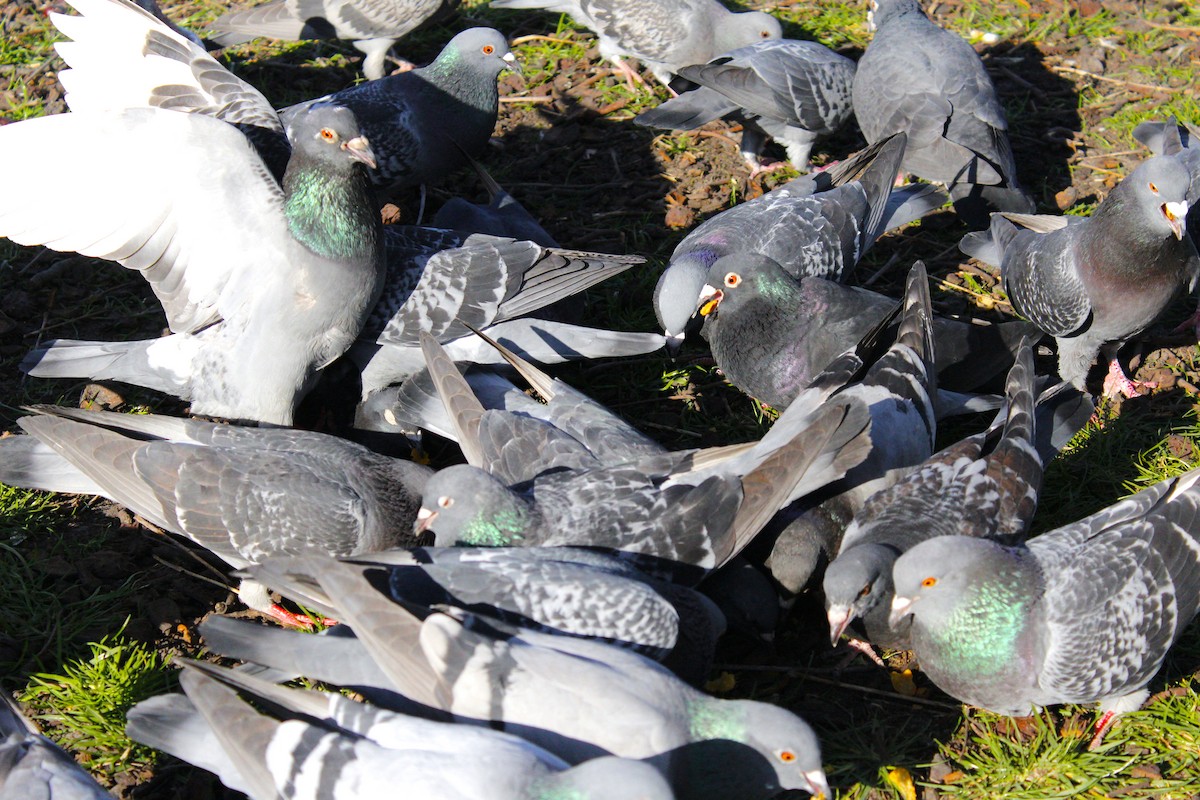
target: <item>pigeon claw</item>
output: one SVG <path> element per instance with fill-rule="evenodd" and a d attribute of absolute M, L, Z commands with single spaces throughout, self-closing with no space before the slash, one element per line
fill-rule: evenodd
<path fill-rule="evenodd" d="M 312 631 L 314 624 L 314 620 L 307 616 L 294 613 L 277 604 L 273 604 L 265 613 L 285 627 L 298 629 L 306 631 Z M 337 620 L 322 617 L 317 620 L 324 628 L 339 624 Z"/>
<path fill-rule="evenodd" d="M 1102 392 L 1104 397 L 1111 398 L 1119 394 L 1127 398 L 1131 398 L 1146 394 L 1158 384 L 1153 381 L 1138 381 L 1128 378 L 1125 374 L 1118 361 L 1114 358 L 1109 365 L 1109 370 L 1104 382 Z"/>

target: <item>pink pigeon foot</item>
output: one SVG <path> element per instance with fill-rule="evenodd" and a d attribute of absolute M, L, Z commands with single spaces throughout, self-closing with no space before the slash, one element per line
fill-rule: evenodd
<path fill-rule="evenodd" d="M 1103 396 L 1110 398 L 1120 394 L 1127 398 L 1131 398 L 1145 394 L 1151 389 L 1156 387 L 1157 383 L 1153 381 L 1136 381 L 1127 377 L 1116 358 L 1110 360 L 1109 369 L 1103 385 Z"/>
<path fill-rule="evenodd" d="M 1108 710 L 1098 719 L 1094 727 L 1094 734 L 1088 745 L 1087 749 L 1090 751 L 1096 750 L 1102 743 L 1104 736 L 1116 721 L 1117 713 L 1112 710 Z"/>
<path fill-rule="evenodd" d="M 311 631 L 313 627 L 313 620 L 306 616 L 293 613 L 277 604 L 272 604 L 267 614 L 285 627 Z M 329 627 L 339 624 L 337 620 L 322 617 L 318 620 L 322 626 Z"/>
<path fill-rule="evenodd" d="M 1200 340 L 1200 304 L 1190 317 L 1185 320 L 1172 330 L 1172 334 L 1194 333 Z"/>
<path fill-rule="evenodd" d="M 857 655 L 862 655 L 871 661 L 879 667 L 886 668 L 886 664 L 882 659 L 874 650 L 870 643 L 847 636 L 846 643 L 851 652 L 843 661 L 838 664 L 837 669 L 842 669 L 850 663 Z"/>

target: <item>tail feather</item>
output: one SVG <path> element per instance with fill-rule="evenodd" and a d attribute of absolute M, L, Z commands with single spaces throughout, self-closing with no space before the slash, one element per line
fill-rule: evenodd
<path fill-rule="evenodd" d="M 51 447 L 31 435 L 0 438 L 0 483 L 19 488 L 66 493 L 103 495 L 104 491 L 100 485 L 87 476 Z"/>
<path fill-rule="evenodd" d="M 22 361 L 19 367 L 31 376 L 45 378 L 85 378 L 97 380 L 113 380 L 153 389 L 189 399 L 191 349 L 185 337 L 169 336 L 161 339 L 126 342 L 100 342 L 62 339 L 49 342 L 46 346 L 30 351 Z"/>

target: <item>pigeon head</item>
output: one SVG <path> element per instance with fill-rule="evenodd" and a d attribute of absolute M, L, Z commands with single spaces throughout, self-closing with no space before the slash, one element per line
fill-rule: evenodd
<path fill-rule="evenodd" d="M 798 283 L 775 260 L 760 254 L 722 256 L 709 269 L 697 301 L 697 313 L 706 317 L 716 312 L 723 303 L 728 309 L 759 300 L 792 308 L 797 306 Z"/>
<path fill-rule="evenodd" d="M 474 545 L 479 546 L 508 546 L 521 544 L 529 522 L 530 510 L 525 502 L 497 479 L 480 469 L 465 465 L 456 465 L 435 473 L 425 485 L 422 503 L 414 527 L 414 533 L 420 535 L 428 531 L 434 533 L 436 546 Z"/>
<path fill-rule="evenodd" d="M 692 741 L 729 740 L 751 748 L 762 756 L 771 767 L 772 777 L 762 776 L 770 784 L 762 788 L 769 790 L 803 790 L 815 795 L 831 796 L 822 765 L 818 739 L 809 725 L 795 714 L 775 705 L 751 700 L 720 701 L 704 697 L 689 704 L 691 736 Z"/>
<path fill-rule="evenodd" d="M 714 52 L 725 53 L 764 40 L 777 40 L 782 38 L 782 29 L 779 20 L 767 13 L 758 11 L 731 14 L 714 29 Z"/>
<path fill-rule="evenodd" d="M 469 29 L 458 34 L 450 40 L 431 67 L 436 69 L 438 67 L 460 70 L 466 69 L 484 74 L 497 75 L 506 68 L 521 73 L 521 67 L 503 34 L 492 28 L 479 27 Z"/>
<path fill-rule="evenodd" d="M 667 339 L 667 351 L 674 357 L 682 344 L 690 321 L 695 317 L 696 311 L 695 301 L 704 286 L 707 267 L 701 260 L 689 255 L 678 261 L 673 261 L 660 277 L 654 292 L 653 301 L 656 317 Z"/>
<path fill-rule="evenodd" d="M 295 151 L 339 170 L 350 170 L 354 164 L 362 164 L 374 169 L 376 165 L 376 158 L 366 137 L 362 134 L 355 115 L 349 108 L 333 103 L 318 103 L 295 115 L 287 125 L 287 135 Z"/>
<path fill-rule="evenodd" d="M 892 590 L 891 570 L 897 555 L 895 548 L 875 543 L 864 543 L 846 549 L 835 558 L 826 569 L 823 586 L 832 642 L 836 644 L 848 625 L 855 619 L 863 618 L 874 609 L 887 606 Z"/>
<path fill-rule="evenodd" d="M 582 800 L 671 800 L 674 796 L 668 782 L 656 768 L 645 762 L 612 756 L 592 759 L 567 770 L 546 775 L 530 787 L 529 797 L 550 800 L 557 798 L 578 798 Z"/>
<path fill-rule="evenodd" d="M 870 0 L 868 14 L 868 30 L 873 31 L 877 30 L 890 20 L 908 13 L 915 13 L 923 15 L 919 3 L 915 0 Z"/>
<path fill-rule="evenodd" d="M 943 536 L 922 542 L 898 558 L 893 568 L 894 593 L 889 620 L 895 625 L 911 614 L 914 637 L 922 630 L 928 637 L 953 642 L 950 652 L 956 670 L 990 672 L 998 662 L 1011 660 L 1025 629 L 1027 615 L 1039 592 L 1041 581 L 1036 564 L 1027 551 L 1007 548 L 993 541 L 963 536 Z"/>
<path fill-rule="evenodd" d="M 1141 210 L 1150 209 L 1151 229 L 1165 234 L 1168 230 L 1177 239 L 1183 239 L 1188 209 L 1187 194 L 1190 187 L 1190 175 L 1173 156 L 1164 156 L 1147 159 L 1122 182 L 1120 188 L 1129 185 Z"/>

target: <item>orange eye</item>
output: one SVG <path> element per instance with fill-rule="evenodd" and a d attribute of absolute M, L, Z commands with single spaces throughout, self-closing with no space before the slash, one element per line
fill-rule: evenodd
<path fill-rule="evenodd" d="M 724 284 L 726 287 L 733 288 L 739 285 L 741 281 L 740 275 L 736 273 L 730 272 L 725 275 L 724 280 Z"/>
<path fill-rule="evenodd" d="M 796 756 L 794 752 L 787 750 L 779 752 L 778 756 L 782 762 L 787 763 L 791 763 L 796 760 Z"/>
<path fill-rule="evenodd" d="M 1153 181 L 1148 184 L 1150 190 L 1154 193 L 1157 194 L 1160 192 L 1157 186 Z"/>
<path fill-rule="evenodd" d="M 484 55 L 489 55 L 493 54 L 494 50 L 494 46 L 490 45 L 485 45 L 481 48 Z"/>
<path fill-rule="evenodd" d="M 931 576 L 926 578 L 921 582 L 921 586 L 925 588 L 930 588 L 937 584 L 938 580 L 936 577 Z"/>
<path fill-rule="evenodd" d="M 454 503 L 453 497 L 447 496 L 442 496 L 437 499 L 437 505 L 443 509 L 447 509 L 451 507 Z"/>
<path fill-rule="evenodd" d="M 326 141 L 335 141 L 338 139 L 336 132 L 328 128 L 322 128 L 319 133 L 320 137 Z"/>
<path fill-rule="evenodd" d="M 771 32 L 766 30 L 762 30 L 764 31 L 760 31 L 760 37 L 763 39 L 771 39 Z"/>

